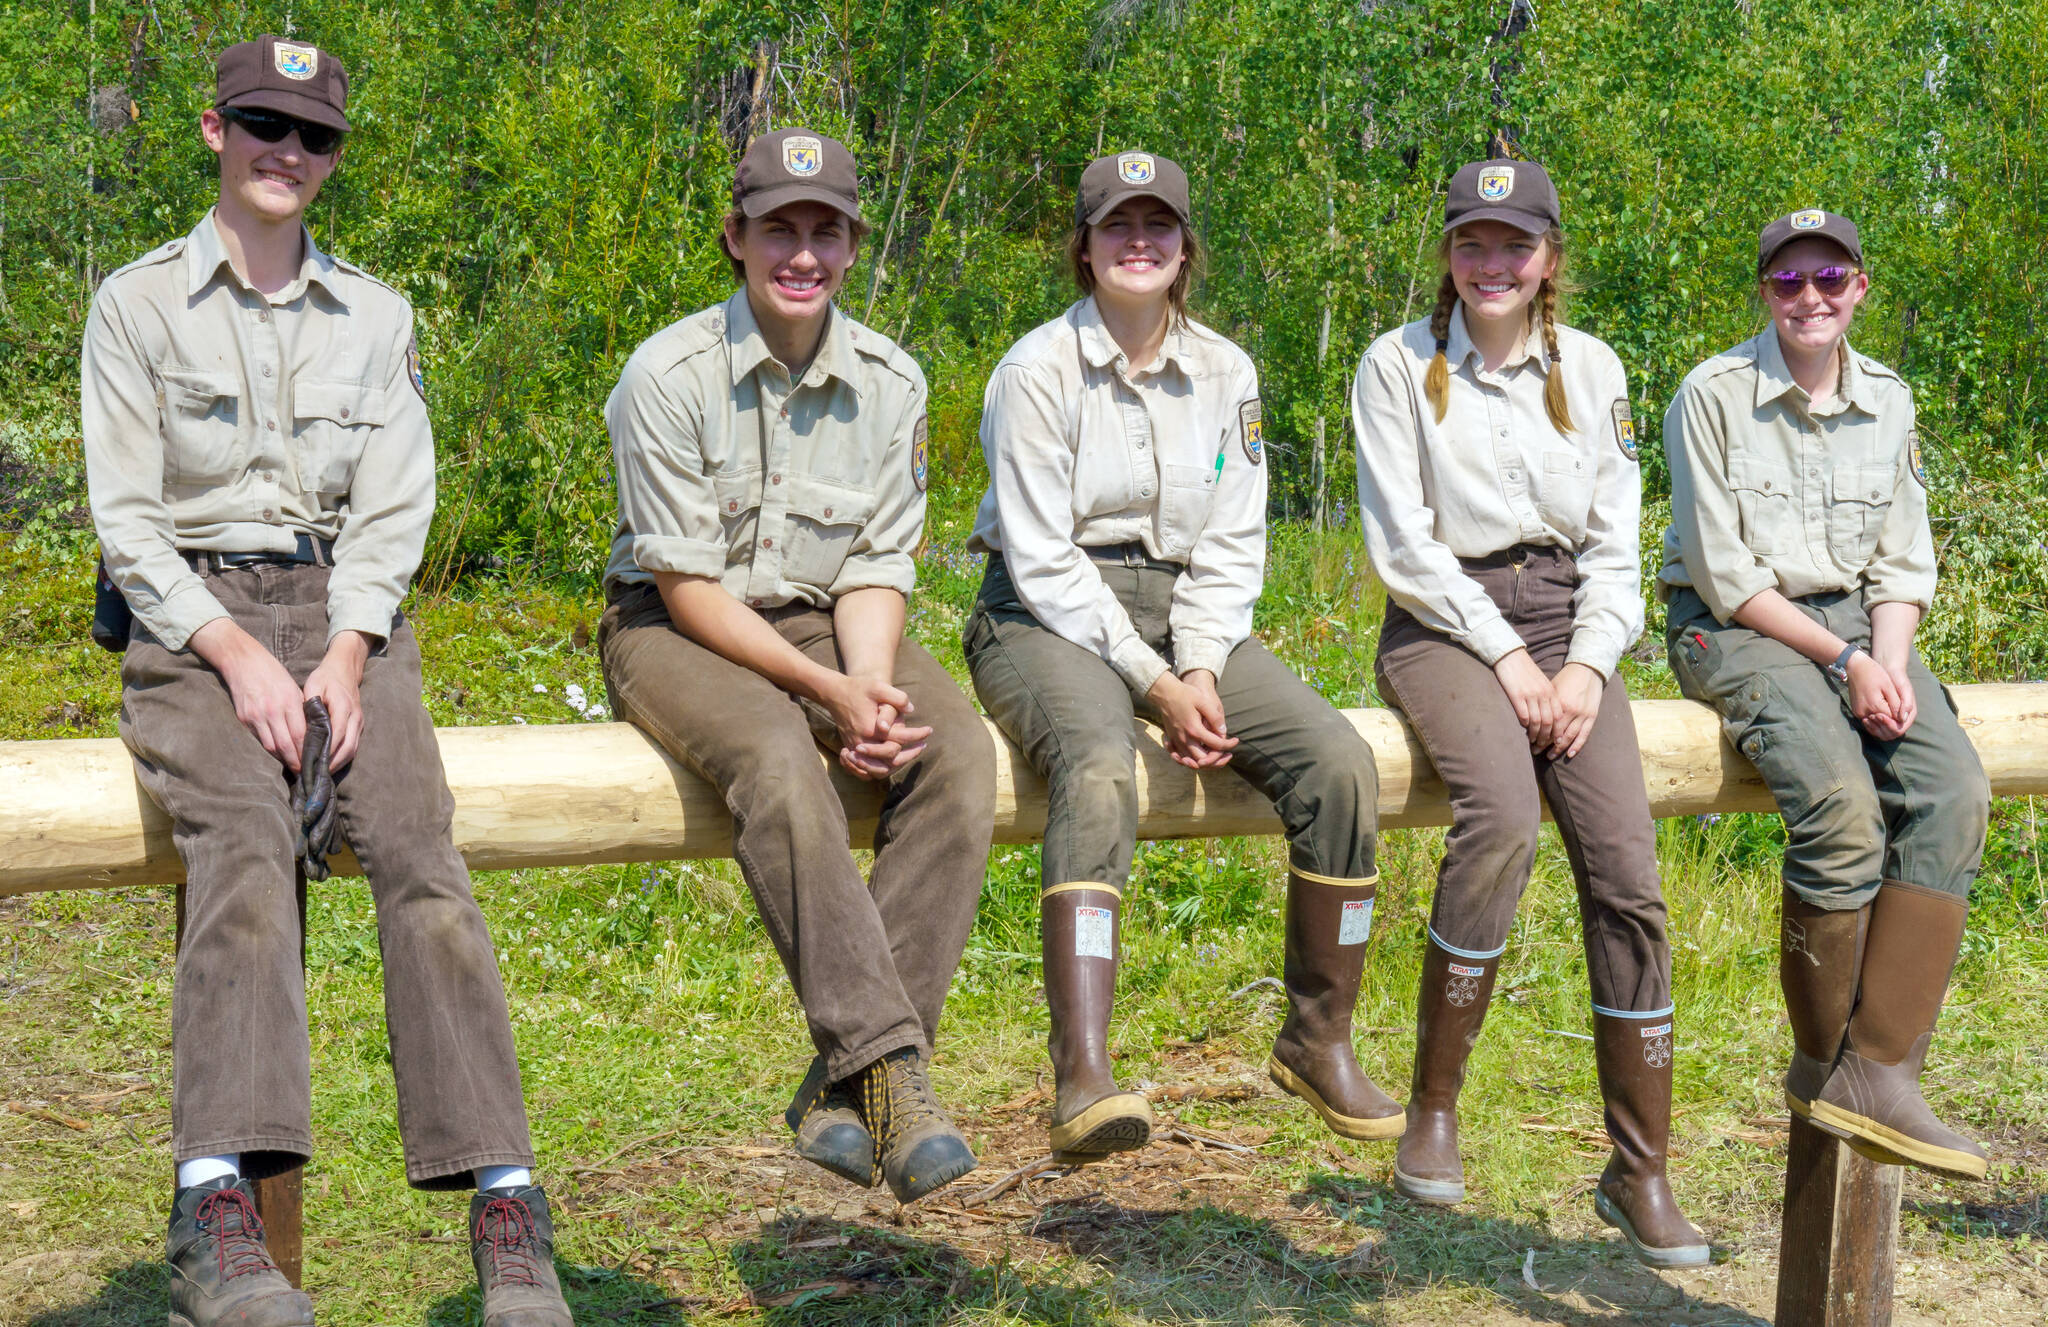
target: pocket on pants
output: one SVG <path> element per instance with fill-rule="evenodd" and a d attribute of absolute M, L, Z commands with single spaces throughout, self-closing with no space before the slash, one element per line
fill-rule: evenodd
<path fill-rule="evenodd" d="M 1722 717 L 1722 734 L 1759 773 L 1788 823 L 1799 821 L 1843 787 L 1844 777 L 1822 745 L 1813 739 L 1812 724 L 1838 721 L 1835 713 L 1812 715 L 1797 710 L 1766 673 L 1751 676 L 1713 702 Z"/>

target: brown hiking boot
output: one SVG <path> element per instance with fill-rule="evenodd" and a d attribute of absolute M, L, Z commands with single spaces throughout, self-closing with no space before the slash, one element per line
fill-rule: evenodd
<path fill-rule="evenodd" d="M 1457 1140 L 1456 1105 L 1470 1051 L 1478 1039 L 1493 988 L 1500 957 L 1482 959 L 1454 956 L 1440 946 L 1432 935 L 1426 947 L 1418 1004 L 1418 1037 L 1410 1096 L 1394 1169 L 1394 1188 L 1412 1201 L 1445 1206 L 1463 1201 L 1465 1187 Z"/>
<path fill-rule="evenodd" d="M 1113 998 L 1119 938 L 1119 895 L 1106 887 L 1063 890 L 1041 898 L 1041 926 L 1044 984 L 1050 1016 L 1049 1050 L 1055 1076 L 1055 1099 L 1051 1129 L 1051 1149 L 1056 1159 L 1075 1164 L 1096 1160 L 1112 1152 L 1143 1148 L 1149 1141 L 1154 1116 L 1144 1096 L 1119 1090 L 1111 1073 L 1106 1043 Z"/>
<path fill-rule="evenodd" d="M 1639 1261 L 1655 1269 L 1706 1266 L 1711 1256 L 1705 1237 L 1682 1214 L 1668 1183 L 1667 1156 L 1672 1089 L 1673 1027 L 1669 1014 L 1646 1018 L 1594 1014 L 1596 1060 L 1605 1109 L 1605 1124 L 1615 1149 L 1595 1190 L 1595 1213 L 1624 1234 Z"/>
<path fill-rule="evenodd" d="M 978 1164 L 965 1139 L 937 1101 L 917 1048 L 907 1047 L 888 1053 L 861 1072 L 862 1115 L 873 1138 L 877 1155 L 876 1167 L 900 1202 L 911 1203 L 974 1169 Z"/>
<path fill-rule="evenodd" d="M 1872 1149 L 1912 1165 L 1959 1178 L 1983 1179 L 1988 1171 L 1987 1153 L 1977 1144 L 1937 1120 L 1921 1094 L 1918 1081 L 1964 931 L 1968 901 L 1962 897 L 1886 880 L 1872 904 L 1858 1001 L 1832 1074 L 1812 1104 L 1811 1122 L 1878 1160 Z"/>
<path fill-rule="evenodd" d="M 1374 881 L 1335 881 L 1289 872 L 1283 973 L 1290 1009 L 1277 1037 L 1268 1066 L 1270 1078 L 1284 1090 L 1304 1100 L 1339 1136 L 1360 1140 L 1384 1140 L 1400 1136 L 1406 1124 L 1402 1106 L 1389 1097 L 1360 1069 L 1351 1035 L 1352 1017 L 1360 985 L 1376 887 Z"/>
<path fill-rule="evenodd" d="M 1830 911 L 1805 901 L 1788 884 L 1782 890 L 1780 976 L 1795 1047 L 1784 1085 L 1789 1110 L 1803 1117 L 1810 1116 L 1812 1103 L 1833 1071 L 1854 1002 L 1869 919 L 1869 907 Z"/>
<path fill-rule="evenodd" d="M 874 1164 L 875 1141 L 859 1113 L 858 1095 L 849 1082 L 834 1082 L 828 1079 L 825 1058 L 815 1056 L 784 1117 L 795 1136 L 794 1149 L 797 1154 L 832 1173 L 864 1187 L 872 1187 L 880 1178 Z"/>
<path fill-rule="evenodd" d="M 315 1321 L 310 1298 L 289 1284 L 269 1254 L 248 1181 L 222 1179 L 177 1190 L 169 1220 L 165 1255 L 171 1274 L 170 1327 L 313 1327 Z"/>
<path fill-rule="evenodd" d="M 573 1321 L 561 1292 L 553 1262 L 553 1232 L 548 1200 L 539 1185 L 478 1192 L 473 1196 L 469 1212 L 472 1260 L 483 1295 L 483 1327 L 573 1327 Z"/>

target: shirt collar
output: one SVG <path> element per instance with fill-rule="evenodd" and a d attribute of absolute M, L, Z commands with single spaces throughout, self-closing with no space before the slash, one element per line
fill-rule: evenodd
<path fill-rule="evenodd" d="M 1508 372 L 1527 362 L 1533 362 L 1539 370 L 1548 373 L 1549 363 L 1546 348 L 1543 343 L 1540 320 L 1531 316 L 1526 335 L 1495 372 Z M 1461 298 L 1452 311 L 1445 352 L 1448 362 L 1454 365 L 1463 365 L 1468 359 L 1478 359 L 1475 370 L 1484 362 L 1470 337 L 1465 318 L 1464 303 Z"/>
<path fill-rule="evenodd" d="M 746 289 L 743 285 L 726 303 L 726 336 L 732 385 L 737 386 L 764 363 L 776 361 L 753 313 Z M 834 305 L 828 306 L 826 331 L 817 353 L 800 381 L 835 377 L 859 394 L 859 382 L 855 369 L 857 358 L 847 318 Z"/>
<path fill-rule="evenodd" d="M 290 284 L 274 296 L 258 293 L 234 267 L 218 228 L 216 212 L 210 209 L 188 236 L 186 252 L 188 295 L 196 295 L 214 279 L 223 265 L 227 265 L 232 281 L 273 303 L 290 303 L 310 286 L 317 285 L 329 299 L 346 310 L 347 304 L 336 279 L 337 266 L 332 256 L 319 249 L 310 232 L 302 223 L 301 232 L 303 256 L 299 273 Z"/>
<path fill-rule="evenodd" d="M 1080 341 L 1081 354 L 1093 367 L 1104 368 L 1123 360 L 1128 372 L 1143 371 L 1131 369 L 1127 357 L 1103 322 L 1097 302 L 1092 294 L 1074 305 L 1074 321 Z M 1184 375 L 1192 375 L 1196 368 L 1196 352 L 1193 340 L 1184 326 L 1177 326 L 1168 331 L 1160 352 L 1158 367 L 1161 371 L 1169 364 L 1176 365 Z"/>
<path fill-rule="evenodd" d="M 1805 394 L 1792 377 L 1784 358 L 1776 324 L 1772 322 L 1757 336 L 1755 404 L 1759 407 L 1795 391 L 1804 399 Z M 1877 413 L 1870 376 L 1859 364 L 1859 357 L 1845 339 L 1841 344 L 1842 366 L 1836 394 L 1837 400 L 1854 405 L 1871 415 Z"/>

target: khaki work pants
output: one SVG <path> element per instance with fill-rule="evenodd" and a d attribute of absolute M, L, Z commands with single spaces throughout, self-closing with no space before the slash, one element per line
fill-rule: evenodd
<path fill-rule="evenodd" d="M 677 632 L 653 585 L 619 586 L 600 626 L 600 647 L 613 709 L 718 789 L 734 819 L 735 857 L 806 1015 L 812 1040 L 833 1079 L 845 1078 L 893 1050 L 914 1046 L 928 1053 L 978 905 L 992 835 L 996 757 L 988 730 L 942 666 L 912 640 L 900 642 L 893 681 L 913 699 L 913 722 L 933 728 L 925 753 L 887 781 L 870 878 L 864 881 L 851 852 L 844 808 L 819 755 L 840 745 L 829 714 Z M 761 612 L 786 640 L 827 667 L 841 668 L 831 612 L 798 604 Z"/>
<path fill-rule="evenodd" d="M 176 963 L 173 1006 L 173 1145 L 177 1160 L 238 1152 L 251 1179 L 279 1172 L 311 1156 L 310 1059 L 289 773 L 237 718 L 227 686 L 195 653 L 165 649 L 137 623 L 124 654 L 121 730 L 147 794 L 170 816 L 188 880 L 183 940 Z M 388 1031 L 408 1180 L 420 1189 L 466 1188 L 476 1167 L 533 1163 L 506 1001 L 487 929 L 451 835 L 453 808 L 430 719 L 423 707 L 420 656 L 410 627 L 401 619 L 366 664 L 360 693 L 365 719 L 359 751 L 334 784 L 341 832 L 365 868 L 376 908 Z M 308 565 L 260 565 L 201 572 L 222 607 L 303 684 L 326 652 L 328 568 Z"/>
<path fill-rule="evenodd" d="M 1001 555 L 992 555 L 964 637 L 976 692 L 992 717 L 1049 784 L 1049 803 L 1042 862 L 1043 886 L 1092 882 L 1120 892 L 1129 875 L 1138 825 L 1133 717 L 1150 711 L 1105 660 L 1040 625 L 1019 600 Z M 1254 639 L 1234 649 L 1217 681 L 1230 735 L 1238 739 L 1228 768 L 1274 802 L 1290 842 L 1290 860 L 1297 871 L 1336 882 L 1374 878 L 1378 784 L 1371 749 L 1342 715 Z M 1147 644 L 1170 658 L 1168 616 L 1178 567 L 1134 558 L 1135 565 L 1097 557 L 1097 568 Z"/>
<path fill-rule="evenodd" d="M 1868 904 L 1886 879 L 1965 898 L 1980 866 L 1988 822 L 1989 782 L 1945 690 L 1914 652 L 1907 667 L 1919 710 L 1914 724 L 1897 741 L 1881 741 L 1861 729 L 1849 710 L 1847 687 L 1790 647 L 1746 627 L 1720 624 L 1692 589 L 1676 589 L 1669 605 L 1667 638 L 1671 665 L 1685 696 L 1708 703 L 1722 716 L 1724 734 L 1760 772 L 1779 806 L 1788 837 L 1782 879 L 1809 904 L 1837 911 Z M 1869 613 L 1859 592 L 1836 592 L 1793 600 L 1794 606 L 1847 642 L 1869 648 Z"/>
<path fill-rule="evenodd" d="M 1619 1016 L 1659 1013 L 1670 1010 L 1670 957 L 1649 805 L 1626 687 L 1618 673 L 1608 682 L 1591 735 L 1576 757 L 1554 760 L 1534 752 L 1493 669 L 1462 645 L 1422 625 L 1390 602 L 1380 637 L 1376 668 L 1381 694 L 1408 717 L 1449 791 L 1453 820 L 1445 845 L 1429 929 L 1438 946 L 1456 956 L 1483 961 L 1502 954 L 1533 863 L 1544 799 L 1552 810 L 1574 873 L 1594 1009 Z M 1561 549 L 1518 547 L 1494 558 L 1466 561 L 1465 570 L 1500 608 L 1544 673 L 1554 677 L 1564 664 L 1571 640 L 1576 561 Z"/>

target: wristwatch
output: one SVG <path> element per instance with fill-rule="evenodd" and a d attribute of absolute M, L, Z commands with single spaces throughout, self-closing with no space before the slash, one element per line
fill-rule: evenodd
<path fill-rule="evenodd" d="M 1837 682 L 1846 683 L 1848 676 L 1848 664 L 1853 656 L 1863 648 L 1853 643 L 1846 646 L 1835 661 L 1825 666 L 1826 673 Z"/>

